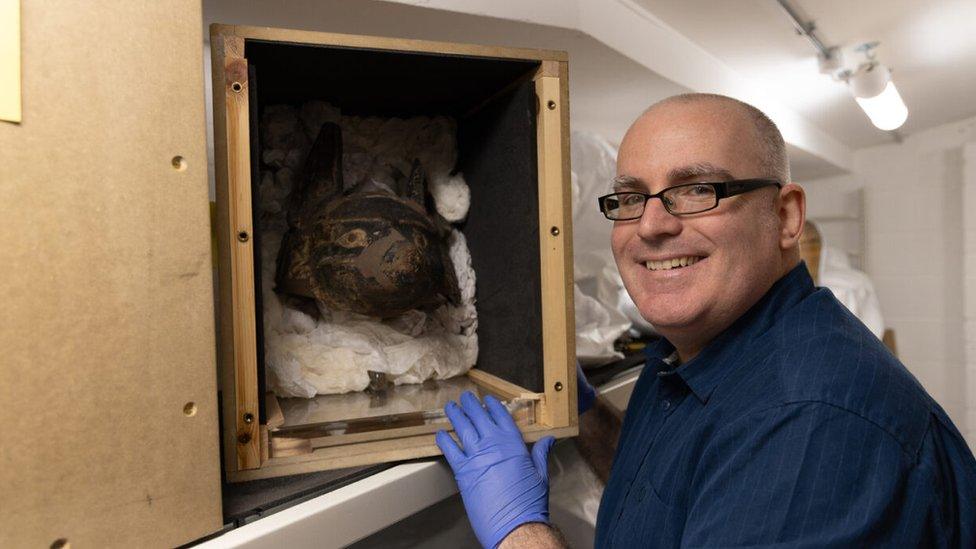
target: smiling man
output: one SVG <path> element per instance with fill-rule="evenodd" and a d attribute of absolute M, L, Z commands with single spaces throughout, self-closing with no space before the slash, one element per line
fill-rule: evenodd
<path fill-rule="evenodd" d="M 976 546 L 976 461 L 955 426 L 898 360 L 825 289 L 816 289 L 799 258 L 798 244 L 805 217 L 804 190 L 791 182 L 783 139 L 773 123 L 757 109 L 728 97 L 691 93 L 653 105 L 631 126 L 620 147 L 614 192 L 600 199 L 601 210 L 614 223 L 611 246 L 624 284 L 641 313 L 664 337 L 647 351 L 647 363 L 631 397 L 598 516 L 596 542 L 598 547 L 731 547 Z M 548 521 L 547 439 L 528 452 L 505 409 L 490 396 L 483 405 L 470 394 L 446 408 L 462 445 L 440 432 L 437 440 L 453 468 L 474 530 L 485 547 L 559 547 L 563 542 Z M 614 426 L 589 420 L 581 416 L 581 436 L 606 446 Z"/>

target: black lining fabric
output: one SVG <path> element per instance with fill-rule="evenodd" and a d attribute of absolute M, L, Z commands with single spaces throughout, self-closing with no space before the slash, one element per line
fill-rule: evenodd
<path fill-rule="evenodd" d="M 477 279 L 477 304 L 479 319 L 479 368 L 532 391 L 543 391 L 541 292 L 539 236 L 538 175 L 536 145 L 536 97 L 533 82 L 525 82 L 509 93 L 498 97 L 475 114 L 459 124 L 460 168 L 471 189 L 471 207 L 464 229 Z"/>
<path fill-rule="evenodd" d="M 258 133 L 260 115 L 266 106 L 285 103 L 297 106 L 312 100 L 329 101 L 346 115 L 392 117 L 447 115 L 458 120 L 459 168 L 471 188 L 471 210 L 461 229 L 467 239 L 477 279 L 477 305 L 479 317 L 479 368 L 532 391 L 543 391 L 541 295 L 536 144 L 536 99 L 534 83 L 524 78 L 539 61 L 500 59 L 289 44 L 248 40 L 245 49 L 250 68 L 252 160 L 257 161 L 262 153 Z M 259 323 L 257 337 L 259 349 L 259 380 L 264 379 L 263 332 Z M 260 265 L 259 247 L 260 229 L 255 218 L 255 266 Z M 258 169 L 252 167 L 252 198 L 257 201 Z"/>
<path fill-rule="evenodd" d="M 246 56 L 249 63 L 259 67 L 262 81 L 261 100 L 266 105 L 281 103 L 300 104 L 311 99 L 324 100 L 342 108 L 343 115 L 401 117 L 438 114 L 458 117 L 485 101 L 538 65 L 539 61 L 484 58 L 420 53 L 289 44 L 251 40 L 246 40 Z"/>
<path fill-rule="evenodd" d="M 266 405 L 263 396 L 267 390 L 264 373 L 265 367 L 265 356 L 263 323 L 262 266 L 260 216 L 254 214 L 259 211 L 253 202 L 259 195 L 258 189 L 261 180 L 260 163 L 261 158 L 258 90 L 258 80 L 256 67 L 248 65 L 249 118 L 250 156 L 251 164 L 252 228 L 251 238 L 253 253 L 253 270 L 255 305 L 254 317 L 255 321 L 258 382 L 259 423 L 266 423 Z"/>

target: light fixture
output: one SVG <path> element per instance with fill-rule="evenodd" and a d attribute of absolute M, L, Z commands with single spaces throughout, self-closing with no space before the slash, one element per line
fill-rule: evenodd
<path fill-rule="evenodd" d="M 847 83 L 858 104 L 866 114 L 874 126 L 882 130 L 892 131 L 902 126 L 907 119 L 908 110 L 897 89 L 891 79 L 890 70 L 875 59 L 875 50 L 880 44 L 876 41 L 864 43 L 851 48 L 829 47 L 816 35 L 816 26 L 813 21 L 805 21 L 788 0 L 776 0 L 793 23 L 797 33 L 807 39 L 817 49 L 820 72 L 831 76 L 835 81 Z M 867 60 L 857 65 L 853 64 L 856 55 L 863 55 Z"/>
<path fill-rule="evenodd" d="M 891 131 L 901 127 L 908 118 L 908 110 L 891 78 L 889 69 L 880 63 L 872 61 L 863 65 L 847 78 L 850 88 L 858 104 L 866 114 L 874 126 L 882 130 Z"/>

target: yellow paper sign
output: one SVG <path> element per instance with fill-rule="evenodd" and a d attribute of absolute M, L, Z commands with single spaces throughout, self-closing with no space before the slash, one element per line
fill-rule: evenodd
<path fill-rule="evenodd" d="M 20 0 L 0 0 L 0 120 L 20 123 L 22 120 L 21 83 L 21 27 Z"/>

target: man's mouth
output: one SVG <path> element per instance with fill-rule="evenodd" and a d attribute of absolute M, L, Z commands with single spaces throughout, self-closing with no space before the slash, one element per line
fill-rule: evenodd
<path fill-rule="evenodd" d="M 655 261 L 655 260 L 646 261 L 645 265 L 648 270 L 655 271 L 660 271 L 677 269 L 693 265 L 704 258 L 701 256 L 687 256 L 685 257 L 681 257 Z"/>

